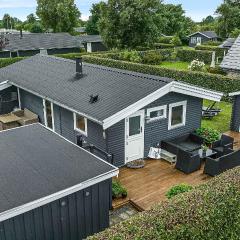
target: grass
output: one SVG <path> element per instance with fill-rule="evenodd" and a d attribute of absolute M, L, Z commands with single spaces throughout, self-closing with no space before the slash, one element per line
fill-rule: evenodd
<path fill-rule="evenodd" d="M 189 63 L 187 62 L 182 62 L 180 61 L 172 62 L 165 61 L 161 63 L 160 66 L 163 67 L 172 69 L 183 70 L 188 70 Z"/>
<path fill-rule="evenodd" d="M 211 120 L 206 119 L 202 120 L 202 127 L 207 127 L 218 130 L 219 131 L 223 133 L 229 130 L 231 118 L 232 110 L 232 104 L 227 102 L 219 102 L 221 103 L 217 103 L 216 106 L 223 110 L 222 111 L 218 116 L 216 116 Z M 213 103 L 212 101 L 204 100 L 204 106 L 206 106 L 206 107 Z"/>

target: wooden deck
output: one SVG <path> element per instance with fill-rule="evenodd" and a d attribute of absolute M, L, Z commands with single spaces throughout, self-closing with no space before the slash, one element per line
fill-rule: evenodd
<path fill-rule="evenodd" d="M 203 174 L 203 167 L 202 169 L 191 174 L 185 174 L 178 170 L 173 167 L 175 166 L 163 160 L 146 160 L 146 166 L 141 169 L 131 169 L 124 167 L 120 169 L 120 173 L 118 179 L 128 191 L 128 198 L 124 200 L 113 201 L 113 207 L 119 206 L 129 200 L 137 207 L 142 210 L 147 210 L 149 209 L 161 201 L 166 199 L 165 195 L 169 188 L 175 185 L 182 183 L 187 183 L 193 185 L 197 185 L 206 181 L 211 177 L 206 176 L 208 175 Z"/>

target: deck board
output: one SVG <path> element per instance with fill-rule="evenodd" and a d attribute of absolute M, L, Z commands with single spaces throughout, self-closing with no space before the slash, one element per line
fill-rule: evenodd
<path fill-rule="evenodd" d="M 128 191 L 128 198 L 141 209 L 146 210 L 151 209 L 151 207 L 163 200 L 166 199 L 165 195 L 169 188 L 175 185 L 182 183 L 187 183 L 193 185 L 197 185 L 206 182 L 210 177 L 204 174 L 203 173 L 203 167 L 202 169 L 191 174 L 185 174 L 181 172 L 174 168 L 174 166 L 163 160 L 146 160 L 146 164 L 144 168 L 140 169 L 131 169 L 124 167 L 120 169 L 120 173 L 118 179 Z M 119 205 L 119 199 L 118 202 Z"/>

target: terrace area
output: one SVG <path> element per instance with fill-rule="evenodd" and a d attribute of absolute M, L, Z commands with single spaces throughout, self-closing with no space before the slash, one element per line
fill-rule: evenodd
<path fill-rule="evenodd" d="M 124 199 L 118 199 L 113 201 L 113 208 L 117 208 L 122 206 L 129 202 L 135 206 L 138 210 L 142 211 L 151 209 L 153 206 L 166 199 L 165 193 L 173 186 L 183 183 L 189 184 L 195 186 L 204 183 L 212 177 L 203 173 L 204 163 L 201 165 L 201 169 L 190 174 L 186 174 L 176 169 L 174 165 L 169 163 L 164 160 L 155 160 L 147 159 L 146 162 L 145 167 L 140 169 L 130 169 L 126 167 L 121 168 L 119 174 L 118 179 L 123 186 L 127 189 L 128 193 L 128 197 Z M 225 134 L 234 138 L 234 150 L 240 149 L 240 133 L 230 132 L 230 131 Z"/>

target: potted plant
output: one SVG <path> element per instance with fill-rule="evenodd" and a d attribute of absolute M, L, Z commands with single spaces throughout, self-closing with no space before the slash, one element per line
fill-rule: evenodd
<path fill-rule="evenodd" d="M 112 197 L 113 199 L 120 198 L 126 198 L 128 194 L 126 188 L 123 187 L 119 181 L 115 180 L 113 180 L 112 185 Z"/>
<path fill-rule="evenodd" d="M 216 130 L 210 128 L 206 128 L 202 127 L 196 130 L 196 134 L 203 139 L 204 146 L 205 144 L 207 147 L 211 147 L 213 143 L 219 140 L 221 136 L 220 132 L 219 132 Z"/>

